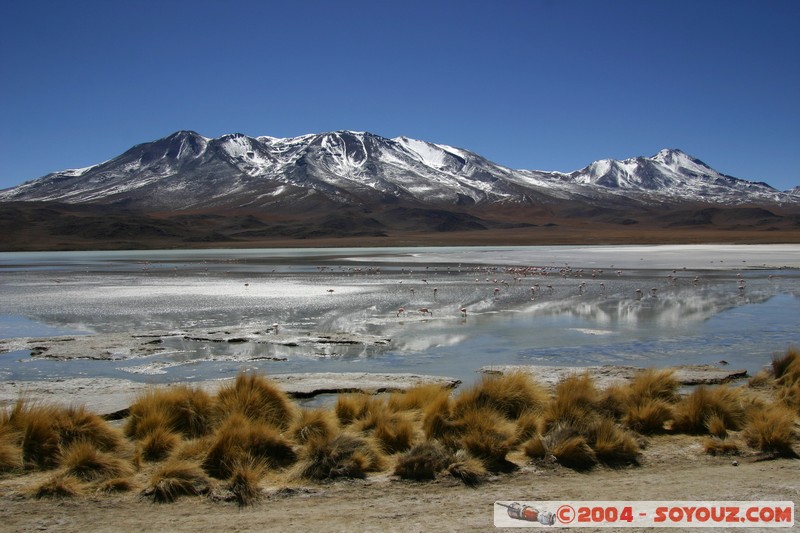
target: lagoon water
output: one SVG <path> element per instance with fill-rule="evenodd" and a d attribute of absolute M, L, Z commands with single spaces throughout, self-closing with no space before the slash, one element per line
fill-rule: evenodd
<path fill-rule="evenodd" d="M 727 363 L 754 373 L 790 345 L 800 343 L 800 245 L 689 245 L 306 249 L 16 253 L 0 253 L 0 339 L 101 333 L 176 332 L 166 336 L 160 353 L 141 358 L 112 353 L 107 360 L 94 360 L 98 354 L 65 361 L 37 358 L 20 349 L 0 355 L 0 380 L 32 380 L 97 375 L 157 383 L 230 377 L 242 370 L 257 369 L 267 374 L 303 372 L 407 372 L 448 376 L 471 382 L 480 366 L 530 363 L 565 366 L 612 364 L 655 366 Z M 356 337 L 391 339 L 388 343 L 360 343 L 308 347 L 291 339 L 344 332 Z M 185 332 L 229 331 L 246 341 L 234 343 L 189 340 Z M 282 343 L 258 342 L 276 323 Z"/>

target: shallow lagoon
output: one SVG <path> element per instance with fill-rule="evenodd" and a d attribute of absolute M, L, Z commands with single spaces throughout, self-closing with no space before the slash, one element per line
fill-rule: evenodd
<path fill-rule="evenodd" d="M 544 364 L 560 365 L 629 364 L 644 366 L 728 362 L 753 373 L 800 337 L 800 246 L 792 245 L 724 246 L 591 246 L 231 250 L 29 253 L 0 253 L 0 338 L 43 337 L 65 334 L 228 330 L 245 337 L 253 333 L 270 334 L 275 323 L 283 344 L 251 342 L 225 343 L 190 340 L 178 334 L 166 338 L 159 355 L 133 358 L 120 354 L 103 361 L 38 359 L 21 350 L 0 355 L 0 380 L 19 380 L 98 375 L 152 382 L 211 379 L 231 376 L 244 369 L 258 369 L 266 373 L 329 371 L 411 372 L 455 377 L 470 382 L 481 365 Z M 388 344 L 329 345 L 324 347 L 290 346 L 294 336 L 337 333 L 391 338 Z M 433 315 L 417 311 L 426 306 Z"/>

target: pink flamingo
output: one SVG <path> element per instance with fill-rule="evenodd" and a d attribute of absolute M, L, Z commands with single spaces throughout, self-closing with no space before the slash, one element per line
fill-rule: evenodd
<path fill-rule="evenodd" d="M 432 317 L 432 312 L 429 308 L 425 307 L 423 307 L 418 309 L 418 311 L 424 315 L 426 314 L 430 314 Z"/>

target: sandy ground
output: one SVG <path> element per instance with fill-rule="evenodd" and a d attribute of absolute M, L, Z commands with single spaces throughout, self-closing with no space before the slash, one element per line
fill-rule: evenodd
<path fill-rule="evenodd" d="M 171 504 L 154 504 L 140 496 L 138 491 L 115 495 L 92 495 L 63 500 L 35 500 L 24 495 L 24 487 L 49 474 L 43 473 L 0 481 L 0 513 L 3 531 L 408 531 L 486 531 L 494 529 L 494 501 L 602 500 L 791 500 L 800 504 L 800 461 L 787 459 L 760 461 L 753 457 L 712 457 L 704 454 L 697 438 L 681 436 L 663 436 L 651 439 L 640 466 L 615 470 L 600 468 L 582 474 L 553 464 L 527 462 L 520 455 L 512 458 L 522 467 L 514 473 L 497 475 L 475 488 L 467 487 L 449 476 L 430 482 L 408 482 L 383 474 L 362 480 L 288 486 L 263 484 L 263 497 L 252 506 L 241 508 L 234 502 L 216 501 L 207 497 L 184 497 Z"/>

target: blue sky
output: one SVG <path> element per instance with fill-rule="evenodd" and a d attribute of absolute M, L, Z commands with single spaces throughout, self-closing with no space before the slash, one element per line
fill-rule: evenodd
<path fill-rule="evenodd" d="M 786 189 L 800 184 L 800 31 L 800 1 L 674 0 L 382 1 L 378 0 L 230 1 L 72 1 L 11 0 L 4 2 L 0 24 L 0 189 L 55 171 L 91 165 L 116 156 L 132 146 L 187 128 L 210 137 L 236 132 L 283 137 L 343 129 L 368 131 L 387 137 L 406 136 L 466 148 L 511 168 L 572 171 L 599 159 L 654 155 L 661 148 L 680 148 L 722 172 Z"/>

